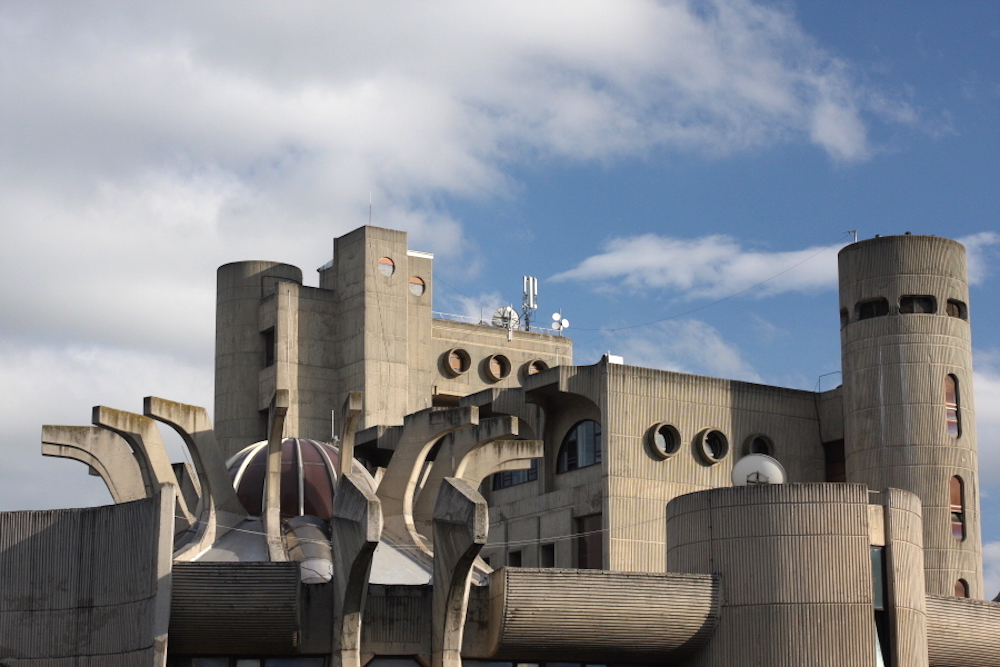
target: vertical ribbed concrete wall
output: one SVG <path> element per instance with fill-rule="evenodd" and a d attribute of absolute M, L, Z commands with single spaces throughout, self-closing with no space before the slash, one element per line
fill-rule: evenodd
<path fill-rule="evenodd" d="M 681 496 L 670 502 L 667 509 L 668 571 L 720 575 L 722 607 L 718 627 L 706 647 L 685 664 L 700 667 L 730 667 L 734 665 L 837 667 L 875 667 L 875 643 L 867 488 L 851 484 L 792 484 L 721 488 Z"/>
<path fill-rule="evenodd" d="M 258 389 L 260 374 L 265 365 L 265 347 L 260 328 L 259 310 L 265 290 L 267 278 L 302 283 L 302 270 L 290 265 L 264 261 L 243 261 L 220 266 L 217 273 L 216 344 L 216 375 L 214 423 L 215 436 L 226 457 L 265 437 L 260 415 Z"/>
<path fill-rule="evenodd" d="M 161 540 L 161 498 L 159 494 L 151 498 L 96 508 L 0 513 L 0 660 L 6 665 L 53 665 L 107 667 L 132 667 L 157 664 L 158 655 L 164 657 L 162 641 L 170 602 L 156 599 L 164 590 L 160 583 L 160 567 L 165 566 L 169 578 L 169 543 L 172 525 L 167 526 L 166 540 Z M 172 493 L 166 516 L 173 507 Z"/>
<path fill-rule="evenodd" d="M 923 505 L 923 535 L 926 589 L 929 594 L 953 596 L 957 580 L 967 580 L 971 597 L 982 597 L 981 546 L 970 330 L 968 320 L 947 315 L 948 299 L 969 303 L 964 246 L 944 238 L 908 235 L 872 239 L 847 246 L 839 254 L 840 306 L 848 318 L 841 332 L 845 422 L 846 479 L 877 489 L 892 487 L 918 494 Z M 966 538 L 960 541 L 952 537 L 949 482 L 956 474 L 964 480 Z M 945 404 L 945 379 L 949 374 L 958 377 L 961 431 L 958 438 L 949 435 Z M 909 296 L 931 296 L 936 302 L 936 313 L 900 313 L 900 298 Z M 860 320 L 859 304 L 878 298 L 886 299 L 889 313 Z"/>
<path fill-rule="evenodd" d="M 926 667 L 928 663 L 927 652 L 927 640 L 926 595 L 924 589 L 921 507 L 919 498 L 914 494 L 897 489 L 888 489 L 873 497 L 881 502 L 885 557 L 885 565 L 894 667 Z M 873 527 L 872 533 L 878 533 L 877 527 Z"/>

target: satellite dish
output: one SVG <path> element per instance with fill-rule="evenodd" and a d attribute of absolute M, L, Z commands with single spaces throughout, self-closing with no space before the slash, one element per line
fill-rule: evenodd
<path fill-rule="evenodd" d="M 552 329 L 558 332 L 568 328 L 570 324 L 568 319 L 564 319 L 560 312 L 557 312 L 552 315 L 553 324 L 552 322 Z"/>
<path fill-rule="evenodd" d="M 734 466 L 732 472 L 732 481 L 734 486 L 740 486 L 774 484 L 786 483 L 787 475 L 781 463 L 772 457 L 762 454 L 750 454 L 740 459 Z"/>
<path fill-rule="evenodd" d="M 499 309 L 495 312 L 492 318 L 492 326 L 503 328 L 510 330 L 514 330 L 518 328 L 520 321 L 517 311 L 510 306 L 506 306 Z"/>

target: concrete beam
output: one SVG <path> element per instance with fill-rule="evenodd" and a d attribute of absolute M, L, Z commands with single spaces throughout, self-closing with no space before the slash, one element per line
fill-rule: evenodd
<path fill-rule="evenodd" d="M 127 441 L 147 483 L 147 494 L 152 496 L 164 483 L 179 488 L 155 421 L 145 416 L 101 406 L 93 407 L 92 422 L 96 426 L 115 432 Z M 195 524 L 195 519 L 182 494 L 175 494 L 177 510 L 175 518 L 175 535 Z"/>
<path fill-rule="evenodd" d="M 93 426 L 59 426 L 47 425 L 42 427 L 42 456 L 67 458 L 85 463 L 98 473 L 108 488 L 115 503 L 122 503 L 147 497 L 147 488 L 140 469 L 125 439 L 111 431 Z"/>
<path fill-rule="evenodd" d="M 432 613 L 432 667 L 462 667 L 461 651 L 468 604 L 472 567 L 488 536 L 488 508 L 485 499 L 465 480 L 454 478 L 444 478 L 438 495 L 433 517 L 434 541 L 435 546 Z"/>
<path fill-rule="evenodd" d="M 273 562 L 284 562 L 288 559 L 283 543 L 280 520 L 281 476 L 281 460 L 284 425 L 289 406 L 289 395 L 286 389 L 278 389 L 275 394 L 270 412 L 270 418 L 266 468 L 264 519 L 269 558 Z"/>
<path fill-rule="evenodd" d="M 418 534 L 413 519 L 413 503 L 419 474 L 430 450 L 439 439 L 460 428 L 479 423 L 478 407 L 443 409 L 429 408 L 406 416 L 398 444 L 378 488 L 377 494 L 381 502 L 386 532 L 397 542 L 429 550 L 425 539 Z"/>
<path fill-rule="evenodd" d="M 463 460 L 458 476 L 478 488 L 484 479 L 499 472 L 530 469 L 532 460 L 544 457 L 544 440 L 515 440 L 499 439 L 471 452 Z"/>
<path fill-rule="evenodd" d="M 418 529 L 424 533 L 431 528 L 435 504 L 443 479 L 447 477 L 464 477 L 459 469 L 464 469 L 467 458 L 472 452 L 496 440 L 505 439 L 518 434 L 518 419 L 512 416 L 502 416 L 484 419 L 477 425 L 459 429 L 441 438 L 441 443 L 431 469 L 417 498 L 413 510 L 414 522 Z"/>
<path fill-rule="evenodd" d="M 236 495 L 225 465 L 225 460 L 216 440 L 213 428 L 207 412 L 204 408 L 175 402 L 152 396 L 144 398 L 144 414 L 173 428 L 180 436 L 190 452 L 201 487 L 201 497 L 197 512 L 198 526 L 195 537 L 174 556 L 176 560 L 186 561 L 195 558 L 245 519 L 247 514 Z"/>

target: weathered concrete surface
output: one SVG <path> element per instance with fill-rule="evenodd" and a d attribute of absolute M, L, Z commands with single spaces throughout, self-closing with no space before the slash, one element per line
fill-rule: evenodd
<path fill-rule="evenodd" d="M 442 483 L 434 513 L 434 576 L 432 618 L 432 667 L 462 667 L 461 653 L 469 596 L 469 588 L 473 564 L 487 539 L 489 526 L 487 502 L 467 481 L 455 478 L 445 478 Z"/>
<path fill-rule="evenodd" d="M 288 559 L 282 539 L 280 514 L 281 504 L 281 458 L 285 417 L 288 411 L 288 392 L 284 390 L 277 390 L 271 407 L 266 467 L 264 521 L 270 560 L 274 562 L 282 562 Z"/>
<path fill-rule="evenodd" d="M 468 481 L 477 488 L 489 476 L 498 472 L 530 469 L 532 460 L 544 457 L 544 440 L 515 440 L 499 439 L 471 452 L 464 459 L 457 476 Z"/>
<path fill-rule="evenodd" d="M 99 474 L 106 485 L 115 503 L 122 503 L 147 497 L 147 490 L 139 465 L 134 458 L 126 440 L 112 431 L 92 426 L 61 426 L 45 425 L 42 430 L 42 455 L 73 459 L 88 465 Z"/>

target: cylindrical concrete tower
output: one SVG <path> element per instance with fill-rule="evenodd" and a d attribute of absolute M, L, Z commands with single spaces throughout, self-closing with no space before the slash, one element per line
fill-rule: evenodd
<path fill-rule="evenodd" d="M 926 593 L 982 598 L 981 544 L 971 348 L 965 251 L 961 244 L 944 238 L 909 235 L 880 237 L 849 245 L 840 252 L 839 263 L 846 470 L 847 482 L 865 483 L 871 489 L 899 488 L 916 494 L 922 502 Z"/>
<path fill-rule="evenodd" d="M 258 389 L 261 371 L 274 363 L 274 332 L 261 331 L 259 310 L 263 297 L 273 292 L 276 281 L 302 282 L 301 269 L 290 265 L 263 261 L 244 261 L 221 265 L 217 273 L 216 354 L 214 429 L 219 445 L 227 458 L 248 445 L 266 438 L 266 414 L 261 414 Z"/>

